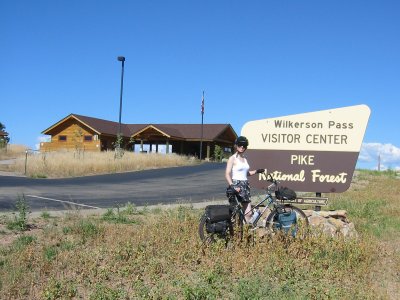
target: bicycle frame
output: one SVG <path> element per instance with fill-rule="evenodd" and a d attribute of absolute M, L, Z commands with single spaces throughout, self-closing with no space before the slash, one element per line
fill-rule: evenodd
<path fill-rule="evenodd" d="M 227 195 L 232 209 L 231 219 L 226 221 L 229 222 L 229 230 L 230 236 L 234 236 L 234 232 L 238 230 L 240 238 L 243 239 L 243 225 L 250 225 L 250 231 L 253 231 L 259 228 L 265 228 L 268 232 L 272 233 L 276 230 L 284 230 L 285 233 L 290 233 L 293 237 L 297 237 L 298 232 L 303 232 L 298 235 L 304 237 L 308 230 L 300 230 L 304 223 L 306 229 L 309 224 L 306 214 L 299 208 L 289 203 L 285 203 L 284 200 L 277 199 L 273 194 L 280 183 L 274 179 L 272 175 L 268 174 L 271 178 L 267 180 L 272 183 L 266 188 L 266 193 L 265 197 L 252 207 L 251 212 L 255 209 L 259 210 L 259 214 L 251 223 L 246 221 L 245 214 L 242 204 L 238 200 L 236 191 L 227 191 Z M 214 236 L 218 236 L 219 232 L 212 231 L 208 232 L 206 227 L 207 223 L 207 214 L 204 214 L 200 220 L 199 229 L 200 238 L 204 241 L 213 241 Z M 266 220 L 262 225 L 257 225 L 260 219 Z M 295 220 L 292 219 L 292 212 L 296 213 Z M 288 212 L 291 214 L 282 216 Z M 261 209 L 260 209 L 263 204 L 266 205 Z M 271 211 L 266 214 L 267 210 Z M 238 227 L 234 229 L 235 225 Z M 209 238 L 207 234 L 210 234 Z"/>
<path fill-rule="evenodd" d="M 271 205 L 277 206 L 276 205 L 276 199 L 273 198 L 272 193 L 277 185 L 277 181 L 274 181 L 271 185 L 267 187 L 267 193 L 265 198 L 257 203 L 256 205 L 251 208 L 253 209 L 246 214 L 243 211 L 241 203 L 238 201 L 236 196 L 235 195 L 236 206 L 239 208 L 234 208 L 237 212 L 238 210 L 241 217 L 242 222 L 244 222 L 244 224 L 249 224 L 253 226 L 253 227 L 257 227 L 253 224 L 257 224 L 260 219 L 268 208 L 269 210 Z M 245 218 L 245 214 L 246 215 L 252 212 L 255 208 L 256 209 L 260 208 L 262 204 L 267 201 L 269 202 L 265 205 L 265 206 L 260 212 L 259 216 L 252 222 L 254 223 L 248 223 Z"/>

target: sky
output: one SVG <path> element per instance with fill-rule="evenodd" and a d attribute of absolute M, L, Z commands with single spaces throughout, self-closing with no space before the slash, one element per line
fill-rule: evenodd
<path fill-rule="evenodd" d="M 121 65 L 116 56 L 125 56 L 122 123 L 201 123 L 200 107 L 203 90 L 205 97 L 204 123 L 229 123 L 239 135 L 244 123 L 249 121 L 364 104 L 372 110 L 357 164 L 358 168 L 376 169 L 380 158 L 381 168 L 400 169 L 400 136 L 399 132 L 400 90 L 400 1 L 340 0 L 313 1 L 267 0 L 243 1 L 234 0 L 170 1 L 160 0 L 132 1 L 78 0 L 0 0 L 0 101 L 1 105 L 0 122 L 4 124 L 13 144 L 23 144 L 34 149 L 43 138 L 41 132 L 68 115 L 74 113 L 118 122 L 121 74 Z"/>

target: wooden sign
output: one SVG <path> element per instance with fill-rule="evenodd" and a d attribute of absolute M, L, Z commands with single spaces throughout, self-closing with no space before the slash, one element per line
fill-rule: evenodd
<path fill-rule="evenodd" d="M 328 110 L 247 122 L 242 128 L 241 135 L 246 136 L 250 142 L 246 154 L 252 168 L 266 168 L 268 173 L 272 173 L 275 178 L 283 184 L 297 191 L 312 192 L 344 192 L 349 188 L 364 136 L 371 110 L 365 104 Z M 251 185 L 258 188 L 265 188 L 268 184 L 266 176 L 261 174 L 256 176 L 249 177 Z"/>

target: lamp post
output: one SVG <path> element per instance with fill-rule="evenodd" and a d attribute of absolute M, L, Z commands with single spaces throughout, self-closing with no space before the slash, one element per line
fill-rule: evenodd
<path fill-rule="evenodd" d="M 123 86 L 124 68 L 125 56 L 118 56 L 117 60 L 122 62 L 121 77 L 120 97 L 120 102 L 119 115 L 119 119 L 118 138 L 118 148 L 121 148 L 122 135 L 121 130 L 121 123 L 122 105 Z"/>

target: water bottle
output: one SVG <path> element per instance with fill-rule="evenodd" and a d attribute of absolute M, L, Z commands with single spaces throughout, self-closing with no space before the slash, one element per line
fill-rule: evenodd
<path fill-rule="evenodd" d="M 257 219 L 260 214 L 260 210 L 257 208 L 258 209 L 254 209 L 252 217 L 250 221 L 250 223 L 254 225 L 254 223 Z"/>

